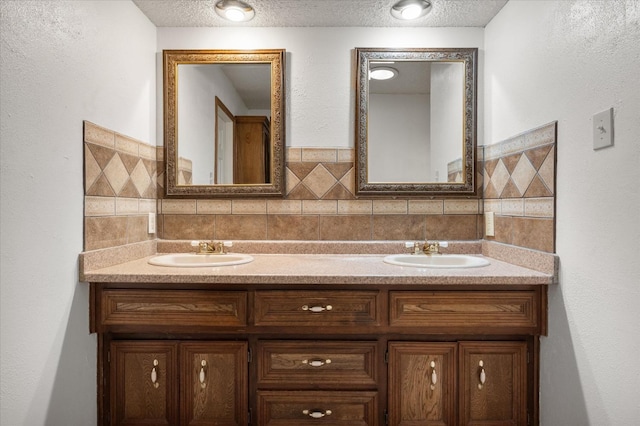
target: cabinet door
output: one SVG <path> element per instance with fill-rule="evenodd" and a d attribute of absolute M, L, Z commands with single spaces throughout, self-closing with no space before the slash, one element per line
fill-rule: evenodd
<path fill-rule="evenodd" d="M 208 342 L 190 343 L 186 342 L 180 345 L 181 373 L 182 425 L 246 425 L 248 421 L 248 365 L 248 346 L 246 342 Z"/>
<path fill-rule="evenodd" d="M 113 425 L 176 425 L 178 420 L 178 398 L 176 362 L 177 364 L 177 344 L 172 342 L 116 341 L 111 343 L 110 349 L 111 367 L 110 377 L 111 383 L 111 416 Z"/>
<path fill-rule="evenodd" d="M 398 426 L 423 425 L 453 425 L 455 421 L 456 343 L 393 342 L 392 342 L 389 345 L 389 393 L 389 424 Z"/>
<path fill-rule="evenodd" d="M 460 347 L 460 370 L 461 390 L 460 395 L 461 425 L 521 425 L 527 423 L 526 395 L 527 382 L 526 375 L 526 355 L 527 349 L 526 342 L 461 342 Z"/>

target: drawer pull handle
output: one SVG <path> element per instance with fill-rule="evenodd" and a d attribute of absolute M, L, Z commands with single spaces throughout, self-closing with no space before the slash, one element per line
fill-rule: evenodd
<path fill-rule="evenodd" d="M 437 377 L 437 373 L 435 367 L 435 362 L 433 361 L 431 361 L 430 366 L 432 368 L 431 379 L 430 389 L 433 390 L 435 390 L 438 378 Z"/>
<path fill-rule="evenodd" d="M 205 388 L 206 386 L 206 382 L 205 384 L 206 378 L 206 373 L 205 368 L 207 364 L 206 360 L 201 360 L 201 367 L 199 373 L 199 380 L 201 388 Z"/>
<path fill-rule="evenodd" d="M 325 311 L 329 311 L 333 310 L 332 305 L 326 305 L 326 307 L 320 306 L 313 306 L 303 305 L 302 308 L 303 311 L 308 311 L 312 312 L 317 313 Z"/>
<path fill-rule="evenodd" d="M 315 419 L 324 418 L 322 417 L 328 416 L 332 414 L 332 410 L 322 410 L 316 409 L 308 410 L 306 409 L 302 411 L 303 414 Z"/>
<path fill-rule="evenodd" d="M 153 367 L 151 371 L 151 381 L 155 389 L 159 387 L 158 378 L 158 367 L 159 363 L 157 359 L 153 359 Z"/>
<path fill-rule="evenodd" d="M 306 359 L 301 362 L 312 367 L 320 367 L 326 364 L 330 364 L 332 361 L 331 359 L 321 360 L 323 359 L 318 359 L 306 360 Z"/>
<path fill-rule="evenodd" d="M 479 363 L 480 370 L 479 375 L 479 380 L 478 389 L 483 389 L 486 379 L 486 374 L 484 368 L 484 364 L 482 360 L 480 360 Z"/>

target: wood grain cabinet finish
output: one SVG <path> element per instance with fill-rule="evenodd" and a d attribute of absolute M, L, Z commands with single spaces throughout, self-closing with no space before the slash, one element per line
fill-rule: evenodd
<path fill-rule="evenodd" d="M 377 426 L 377 392 L 352 392 L 340 391 L 324 392 L 302 391 L 291 392 L 283 391 L 259 391 L 257 396 L 258 402 L 259 419 L 257 424 L 261 426 L 292 426 L 315 425 L 319 424 L 333 426 Z"/>
<path fill-rule="evenodd" d="M 527 351 L 526 344 L 522 342 L 461 342 L 460 347 L 460 401 L 461 423 L 465 425 L 490 425 L 494 426 L 511 425 L 524 425 L 528 423 L 525 398 L 527 383 L 526 365 Z"/>
<path fill-rule="evenodd" d="M 348 327 L 379 324 L 379 293 L 375 291 L 257 291 L 255 298 L 255 324 L 265 326 L 344 326 Z"/>
<path fill-rule="evenodd" d="M 453 425 L 456 418 L 456 377 L 457 343 L 417 342 L 390 342 L 389 347 L 389 423 L 396 426 L 435 425 Z"/>
<path fill-rule="evenodd" d="M 404 292 L 390 292 L 390 322 L 392 326 L 409 327 L 429 327 L 433 329 L 450 330 L 471 329 L 482 334 L 503 330 L 527 333 L 538 330 L 540 325 L 539 310 L 536 293 L 532 291 L 499 291 L 425 292 L 408 291 Z"/>
<path fill-rule="evenodd" d="M 225 342 L 187 343 L 167 341 L 113 341 L 111 345 L 111 416 L 114 425 L 247 425 L 247 342 Z"/>
<path fill-rule="evenodd" d="M 177 370 L 178 346 L 175 342 L 120 341 L 111 343 L 111 398 L 112 402 L 110 414 L 113 424 L 118 426 L 141 425 L 173 425 L 178 423 L 178 374 Z"/>
<path fill-rule="evenodd" d="M 258 386 L 273 388 L 285 387 L 303 389 L 375 388 L 377 384 L 377 362 L 379 358 L 376 349 L 377 342 L 313 341 L 259 341 L 257 354 Z"/>
<path fill-rule="evenodd" d="M 458 287 L 454 286 L 334 285 L 330 288 L 311 285 L 273 285 L 271 290 L 257 284 L 93 283 L 91 289 L 91 329 L 98 333 L 98 426 L 160 425 L 183 426 L 209 425 L 292 426 L 314 425 L 356 426 L 361 425 L 420 426 L 442 425 L 525 426 L 538 424 L 539 336 L 546 332 L 546 286 Z"/>
<path fill-rule="evenodd" d="M 101 299 L 101 326 L 107 329 L 122 326 L 196 326 L 242 326 L 247 324 L 247 292 L 237 291 L 218 292 L 214 291 L 162 290 L 149 291 L 143 290 L 116 289 L 112 290 L 107 289 L 102 291 Z"/>

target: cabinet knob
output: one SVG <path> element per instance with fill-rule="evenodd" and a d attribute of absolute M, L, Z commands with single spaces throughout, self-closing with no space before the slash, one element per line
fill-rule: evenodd
<path fill-rule="evenodd" d="M 323 360 L 321 359 L 314 359 L 308 360 L 306 359 L 301 362 L 312 367 L 320 367 L 326 365 L 324 364 L 329 364 L 333 361 L 330 359 Z"/>
<path fill-rule="evenodd" d="M 486 379 L 486 373 L 483 367 L 484 367 L 484 364 L 482 360 L 480 360 L 479 363 L 480 370 L 479 373 L 479 380 L 478 389 L 483 389 Z"/>
<path fill-rule="evenodd" d="M 325 307 L 321 306 L 315 306 L 303 305 L 301 309 L 304 311 L 308 311 L 312 312 L 317 313 L 325 311 L 331 311 L 332 309 L 332 305 L 326 305 Z"/>
<path fill-rule="evenodd" d="M 201 360 L 201 367 L 199 373 L 199 380 L 201 388 L 205 388 L 206 386 L 206 373 L 205 368 L 207 364 L 206 360 Z"/>
<path fill-rule="evenodd" d="M 315 419 L 324 418 L 322 417 L 328 416 L 332 414 L 332 412 L 333 411 L 329 410 L 311 409 L 311 410 L 306 409 L 302 411 L 303 414 Z"/>
<path fill-rule="evenodd" d="M 153 367 L 151 371 L 151 381 L 155 389 L 159 387 L 158 378 L 158 370 L 159 362 L 156 358 L 153 361 Z"/>

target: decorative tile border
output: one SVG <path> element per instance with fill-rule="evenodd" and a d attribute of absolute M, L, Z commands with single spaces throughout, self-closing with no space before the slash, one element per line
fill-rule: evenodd
<path fill-rule="evenodd" d="M 85 251 L 154 239 L 155 235 L 147 234 L 147 213 L 157 211 L 158 239 L 292 240 L 304 241 L 409 240 L 439 239 L 448 240 L 476 240 L 482 238 L 482 211 L 496 211 L 497 236 L 493 240 L 548 251 L 553 251 L 555 173 L 555 122 L 494 145 L 478 148 L 478 184 L 485 192 L 485 199 L 355 199 L 354 150 L 345 148 L 286 148 L 286 196 L 282 199 L 163 199 L 164 152 L 162 147 L 154 147 L 85 121 Z M 531 229 L 537 230 L 536 239 L 529 236 Z"/>
<path fill-rule="evenodd" d="M 555 194 L 557 122 L 553 122 L 492 145 L 486 146 L 484 152 L 483 174 L 484 212 L 495 212 L 495 221 L 496 235 L 484 239 L 555 253 Z"/>
<path fill-rule="evenodd" d="M 85 251 L 147 241 L 155 239 L 155 234 L 148 234 L 147 222 L 149 213 L 156 213 L 157 199 L 157 149 L 152 146 L 96 125 L 84 120 L 84 175 L 85 203 L 84 247 Z"/>

